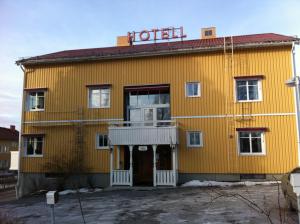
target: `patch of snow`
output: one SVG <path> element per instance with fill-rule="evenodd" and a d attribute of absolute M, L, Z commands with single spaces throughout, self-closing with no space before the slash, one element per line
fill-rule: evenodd
<path fill-rule="evenodd" d="M 99 192 L 103 190 L 104 189 L 98 188 L 91 189 L 87 188 L 81 188 L 78 190 L 80 193 L 90 193 Z M 74 193 L 78 192 L 76 190 L 72 190 L 68 189 L 67 190 L 61 191 L 60 190 L 59 195 L 76 194 Z"/>
<path fill-rule="evenodd" d="M 241 186 L 245 186 L 264 185 L 271 185 L 276 184 L 281 182 L 272 181 L 258 182 L 247 181 L 241 182 L 227 182 L 209 181 L 205 181 L 193 180 L 180 185 L 183 187 L 215 187 L 213 186 L 222 187 Z"/>
<path fill-rule="evenodd" d="M 63 195 L 72 194 L 76 193 L 76 190 L 72 190 L 68 189 L 68 190 L 61 191 L 60 190 L 59 195 Z"/>

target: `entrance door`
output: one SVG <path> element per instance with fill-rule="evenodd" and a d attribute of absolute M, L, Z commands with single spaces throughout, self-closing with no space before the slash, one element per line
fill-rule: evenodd
<path fill-rule="evenodd" d="M 153 184 L 153 153 L 152 148 L 151 146 L 147 146 L 147 151 L 139 151 L 137 145 L 134 149 L 133 158 L 134 163 L 133 166 L 133 171 L 134 175 L 133 179 L 134 185 L 141 185 L 152 186 Z"/>

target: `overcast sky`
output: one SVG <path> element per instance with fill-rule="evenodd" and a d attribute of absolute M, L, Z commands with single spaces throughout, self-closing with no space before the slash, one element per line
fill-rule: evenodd
<path fill-rule="evenodd" d="M 300 0 L 234 0 L 205 0 L 158 0 L 154 1 L 148 0 L 141 1 L 127 0 L 88 0 L 0 0 L 0 126 L 16 125 L 20 128 L 21 101 L 23 74 L 20 68 L 15 65 L 15 61 L 20 58 L 69 49 L 103 47 L 115 45 L 116 36 L 125 35 L 130 31 L 156 27 L 183 26 L 188 39 L 199 38 L 201 27 L 217 26 L 217 36 L 274 32 L 287 35 L 300 35 Z M 300 72 L 299 51 L 297 56 L 298 71 Z"/>

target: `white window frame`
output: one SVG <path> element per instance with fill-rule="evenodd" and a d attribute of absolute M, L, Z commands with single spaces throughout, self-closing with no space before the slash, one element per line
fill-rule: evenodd
<path fill-rule="evenodd" d="M 111 88 L 109 87 L 93 86 L 95 87 L 88 87 L 88 108 L 92 109 L 103 108 L 110 108 L 111 100 Z M 91 90 L 96 90 L 99 89 L 100 91 L 100 97 L 99 101 L 100 99 L 99 106 L 97 107 L 93 107 L 91 104 Z M 104 106 L 101 106 L 101 90 L 108 90 L 108 92 L 109 96 L 108 105 Z"/>
<path fill-rule="evenodd" d="M 109 149 L 108 134 L 106 133 L 96 133 L 96 142 L 95 140 L 96 144 L 96 149 Z M 103 135 L 101 136 L 107 136 L 107 146 L 99 146 L 99 136 Z"/>
<path fill-rule="evenodd" d="M 187 147 L 190 148 L 199 148 L 203 147 L 203 133 L 200 131 L 187 131 L 186 134 L 186 139 Z M 200 144 L 198 145 L 194 145 L 193 143 L 193 146 L 190 142 L 190 134 L 192 134 L 193 133 L 199 133 Z"/>
<path fill-rule="evenodd" d="M 261 78 L 239 78 L 234 80 L 235 90 L 235 102 L 241 103 L 246 102 L 261 102 L 263 100 L 262 91 L 262 83 Z M 238 100 L 238 88 L 237 81 L 254 81 L 258 81 L 258 99 L 253 100 L 249 100 L 249 93 L 248 82 L 247 83 L 247 100 Z"/>
<path fill-rule="evenodd" d="M 42 90 L 38 90 L 36 91 L 28 91 L 26 94 L 26 110 L 29 111 L 33 111 L 31 112 L 38 111 L 44 111 L 45 109 L 45 92 L 47 91 Z M 39 98 L 38 93 L 43 93 L 44 103 L 44 107 L 42 108 L 37 108 L 37 107 L 32 109 L 30 98 L 30 94 L 33 94 L 31 93 L 35 93 L 35 99 L 36 103 L 38 99 Z"/>
<path fill-rule="evenodd" d="M 196 81 L 192 82 L 186 82 L 185 85 L 185 96 L 189 98 L 200 97 L 201 97 L 201 86 L 200 82 Z M 197 84 L 198 88 L 198 95 L 191 95 L 193 96 L 188 95 L 188 85 L 190 84 Z"/>
<path fill-rule="evenodd" d="M 37 136 L 31 135 L 33 136 L 27 136 L 23 137 L 23 144 L 24 156 L 27 157 L 43 157 L 44 151 L 44 147 L 45 141 L 44 136 Z M 28 154 L 27 151 L 28 138 L 32 138 L 37 139 L 39 137 L 43 138 L 42 139 L 42 154 L 37 154 L 35 153 L 35 149 L 33 149 L 33 154 Z M 34 142 L 35 147 L 37 143 L 38 142 Z"/>
<path fill-rule="evenodd" d="M 265 136 L 265 131 L 250 131 L 244 130 L 246 131 L 237 131 L 236 135 L 237 137 L 237 145 L 238 155 L 243 156 L 264 156 L 266 155 L 266 151 Z M 261 142 L 262 152 L 258 152 L 253 153 L 252 150 L 252 143 L 251 139 L 249 139 L 250 143 L 250 152 L 245 153 L 241 152 L 240 147 L 240 140 L 239 133 L 242 132 L 249 132 L 247 133 L 256 132 L 260 132 L 261 134 Z"/>

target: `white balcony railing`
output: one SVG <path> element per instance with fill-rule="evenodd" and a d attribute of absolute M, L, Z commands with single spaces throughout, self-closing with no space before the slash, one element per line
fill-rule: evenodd
<path fill-rule="evenodd" d="M 156 173 L 156 185 L 165 186 L 176 186 L 176 179 L 175 174 L 173 170 L 157 170 Z"/>
<path fill-rule="evenodd" d="M 169 144 L 179 144 L 178 135 L 178 130 L 176 122 L 172 120 L 162 120 L 160 121 L 149 121 L 135 122 L 131 121 L 115 122 L 110 123 L 109 130 L 109 137 L 111 145 L 136 145 Z"/>
<path fill-rule="evenodd" d="M 130 170 L 113 170 L 112 173 L 112 185 L 130 185 L 131 183 L 130 181 L 132 177 L 130 175 Z"/>

